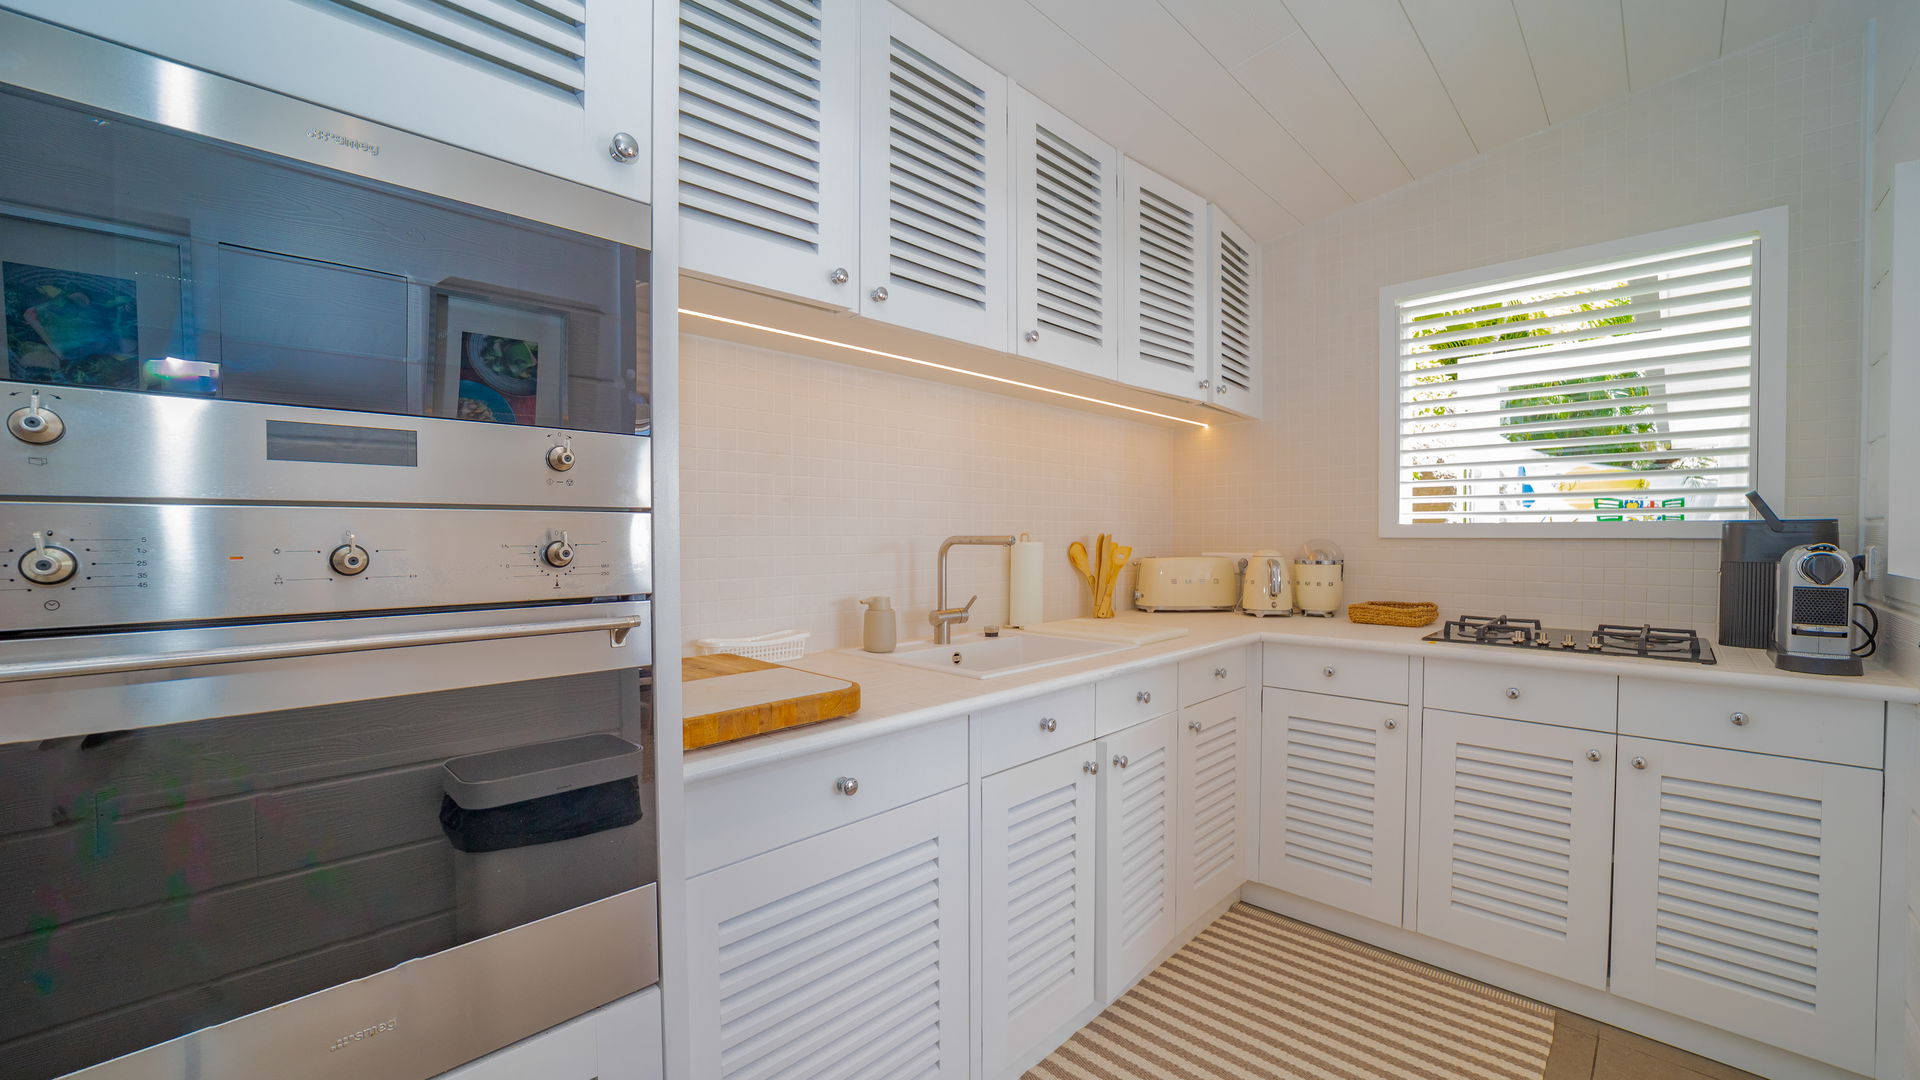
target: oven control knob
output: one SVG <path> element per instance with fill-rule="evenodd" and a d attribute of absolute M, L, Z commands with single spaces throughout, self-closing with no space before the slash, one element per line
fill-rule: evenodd
<path fill-rule="evenodd" d="M 576 462 L 576 456 L 569 445 L 562 444 L 551 447 L 546 455 L 546 462 L 552 470 L 562 472 L 568 471 L 573 468 Z"/>
<path fill-rule="evenodd" d="M 364 547 L 358 545 L 354 536 L 349 534 L 346 543 L 332 550 L 329 560 L 331 567 L 339 574 L 353 576 L 363 573 L 370 564 L 370 555 Z"/>
<path fill-rule="evenodd" d="M 575 550 L 571 545 L 566 533 L 562 532 L 560 539 L 547 543 L 542 552 L 542 558 L 550 566 L 560 568 L 568 567 L 574 560 Z"/>
<path fill-rule="evenodd" d="M 72 577 L 77 571 L 77 560 L 71 551 L 45 543 L 43 534 L 36 532 L 34 536 L 34 547 L 21 558 L 19 568 L 22 575 L 30 581 L 42 585 L 53 585 L 61 583 Z"/>
<path fill-rule="evenodd" d="M 9 415 L 6 423 L 8 431 L 16 438 L 31 444 L 42 445 L 57 442 L 65 433 L 64 421 L 56 412 L 40 405 L 40 393 L 36 390 L 30 394 L 28 406 L 13 410 Z"/>

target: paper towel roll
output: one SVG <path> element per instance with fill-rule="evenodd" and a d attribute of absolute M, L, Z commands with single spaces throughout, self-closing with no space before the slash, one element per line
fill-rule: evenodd
<path fill-rule="evenodd" d="M 1009 578 L 1008 625 L 1015 627 L 1027 627 L 1043 622 L 1043 568 L 1044 542 L 1028 540 L 1025 533 L 1022 538 L 1014 543 L 1011 548 Z"/>

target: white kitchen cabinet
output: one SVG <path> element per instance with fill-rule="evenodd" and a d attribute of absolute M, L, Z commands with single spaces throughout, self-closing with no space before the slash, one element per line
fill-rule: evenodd
<path fill-rule="evenodd" d="M 1613 834 L 1613 736 L 1597 732 L 1428 709 L 1423 715 L 1416 922 L 1418 932 L 1598 989 L 1606 987 L 1609 895 Z"/>
<path fill-rule="evenodd" d="M 1087 741 L 981 780 L 981 994 L 985 1076 L 1001 1076 L 1052 1048 L 1040 1044 L 1095 1003 L 1097 770 L 1094 744 Z"/>
<path fill-rule="evenodd" d="M 1260 418 L 1262 410 L 1262 276 L 1260 251 L 1253 238 L 1216 207 L 1208 206 L 1208 259 L 1209 349 L 1208 401 L 1217 406 L 1245 416 Z"/>
<path fill-rule="evenodd" d="M 860 170 L 860 314 L 875 319 L 970 344 L 1011 352 L 1012 221 L 1008 145 L 1007 81 L 1004 76 L 884 0 L 865 0 L 862 12 L 860 56 L 862 91 Z"/>
<path fill-rule="evenodd" d="M 906 1076 L 961 1080 L 970 1074 L 967 908 L 967 791 L 963 786 L 692 878 L 687 888 L 692 1075 L 698 1080 L 753 1077 Z"/>
<path fill-rule="evenodd" d="M 1118 151 L 1016 85 L 1011 91 L 1011 149 L 1014 184 L 1015 242 L 1015 349 L 1024 356 L 1111 379 L 1117 374 L 1122 258 Z"/>
<path fill-rule="evenodd" d="M 679 41 L 678 189 L 684 270 L 849 308 L 854 307 L 859 285 L 859 0 L 680 0 Z"/>
<path fill-rule="evenodd" d="M 1122 227 L 1125 257 L 1118 371 L 1120 382 L 1192 400 L 1206 400 L 1210 376 L 1208 272 L 1208 207 L 1205 199 L 1128 158 L 1122 166 Z"/>
<path fill-rule="evenodd" d="M 1266 689 L 1262 706 L 1261 779 L 1258 882 L 1387 924 L 1400 924 L 1406 855 L 1407 713 L 1406 706 L 1280 689 Z"/>
<path fill-rule="evenodd" d="M 436 1080 L 522 1080 L 535 1076 L 545 1080 L 660 1080 L 664 1075 L 661 991 L 656 985 L 440 1075 Z"/>
<path fill-rule="evenodd" d="M 1176 714 L 1169 713 L 1101 738 L 1099 744 L 1098 842 L 1100 955 L 1098 969 L 1102 1002 L 1111 1002 L 1144 973 L 1178 932 L 1176 889 Z"/>
<path fill-rule="evenodd" d="M 1184 708 L 1179 715 L 1177 762 L 1176 924 L 1184 928 L 1237 892 L 1250 876 L 1249 807 L 1252 735 L 1255 722 L 1247 707 L 1249 697 L 1244 687 Z"/>
<path fill-rule="evenodd" d="M 537 5 L 510 0 L 463 0 L 459 3 L 421 4 L 398 0 L 89 0 L 9 0 L 12 8 L 182 63 L 639 200 L 649 200 L 651 12 L 649 3 L 618 0 L 551 0 Z M 622 160 L 611 152 L 616 132 L 631 135 L 636 153 Z"/>
<path fill-rule="evenodd" d="M 1882 776 L 1875 770 L 1623 736 L 1619 741 L 1617 845 L 1614 855 L 1612 993 L 1859 1073 L 1873 1072 Z"/>

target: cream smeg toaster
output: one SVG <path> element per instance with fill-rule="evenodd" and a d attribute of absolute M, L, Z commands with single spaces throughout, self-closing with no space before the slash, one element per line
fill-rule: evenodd
<path fill-rule="evenodd" d="M 1149 557 L 1141 559 L 1134 597 L 1136 607 L 1145 611 L 1231 611 L 1236 607 L 1238 589 L 1237 570 L 1234 560 L 1222 557 Z"/>

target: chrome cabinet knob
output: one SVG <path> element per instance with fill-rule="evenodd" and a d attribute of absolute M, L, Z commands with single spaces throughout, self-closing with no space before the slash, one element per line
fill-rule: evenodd
<path fill-rule="evenodd" d="M 1203 731 L 1203 725 L 1201 721 L 1195 720 L 1188 722 L 1187 726 L 1188 730 L 1195 733 L 1199 733 Z"/>
<path fill-rule="evenodd" d="M 609 145 L 609 155 L 614 161 L 624 164 L 630 164 L 639 157 L 641 148 L 637 139 L 630 133 L 622 131 L 614 134 Z"/>
<path fill-rule="evenodd" d="M 1223 395 L 1228 391 L 1228 386 L 1224 383 L 1216 383 L 1213 389 L 1216 395 Z"/>
<path fill-rule="evenodd" d="M 566 444 L 559 444 L 550 448 L 546 455 L 546 463 L 552 471 L 563 472 L 571 470 L 574 466 L 577 459 L 570 446 Z"/>
<path fill-rule="evenodd" d="M 1150 704 L 1152 699 L 1151 691 L 1142 690 L 1136 693 L 1136 701 L 1141 704 Z"/>
<path fill-rule="evenodd" d="M 1589 749 L 1585 755 L 1587 760 L 1591 762 L 1598 762 L 1602 760 L 1602 753 L 1597 749 Z"/>
<path fill-rule="evenodd" d="M 329 563 L 337 573 L 348 576 L 354 576 L 363 573 L 370 564 L 370 556 L 367 550 L 358 544 L 356 536 L 349 532 L 345 543 L 335 548 L 329 555 Z"/>
<path fill-rule="evenodd" d="M 1644 770 L 1647 766 L 1647 760 L 1643 757 L 1637 756 L 1632 758 L 1630 763 L 1633 768 L 1639 770 Z"/>
<path fill-rule="evenodd" d="M 841 776 L 835 781 L 834 788 L 837 793 L 850 797 L 858 794 L 860 784 L 856 777 L 849 776 Z"/>
<path fill-rule="evenodd" d="M 1746 726 L 1750 720 L 1746 713 L 1736 711 L 1730 715 L 1729 719 L 1732 724 L 1736 726 Z"/>
<path fill-rule="evenodd" d="M 1390 731 L 1398 729 L 1398 720 L 1389 718 L 1384 723 L 1385 729 Z"/>
<path fill-rule="evenodd" d="M 1198 387 L 1203 390 L 1210 388 L 1211 384 L 1211 380 L 1203 378 L 1203 379 L 1198 380 Z"/>
<path fill-rule="evenodd" d="M 563 531 L 560 538 L 547 544 L 542 553 L 543 560 L 550 566 L 557 568 L 568 567 L 575 559 L 575 549 L 571 546 L 567 532 Z"/>
<path fill-rule="evenodd" d="M 1083 771 L 1089 774 L 1097 774 L 1099 770 L 1099 765 L 1097 761 L 1090 761 L 1083 762 Z"/>
<path fill-rule="evenodd" d="M 850 279 L 850 271 L 845 267 L 836 267 L 829 273 L 828 277 L 831 284 L 842 285 L 846 284 Z"/>
<path fill-rule="evenodd" d="M 1112 762 L 1115 767 L 1123 769 L 1129 766 L 1129 758 L 1125 755 L 1116 755 L 1112 758 Z"/>
<path fill-rule="evenodd" d="M 1051 717 L 1043 718 L 1039 721 L 1039 727 L 1043 732 L 1052 733 L 1057 730 L 1057 719 Z"/>
<path fill-rule="evenodd" d="M 1508 687 L 1505 691 L 1505 696 L 1510 700 L 1517 700 L 1520 696 L 1520 690 L 1516 687 Z"/>
<path fill-rule="evenodd" d="M 1024 340 L 1028 343 L 1036 343 L 1040 338 L 1040 333 L 1036 328 L 1025 333 Z"/>
<path fill-rule="evenodd" d="M 30 392 L 28 405 L 11 412 L 7 420 L 7 429 L 17 440 L 36 445 L 44 445 L 58 441 L 64 434 L 65 428 L 64 421 L 56 412 L 40 404 L 41 396 L 38 389 Z"/>
<path fill-rule="evenodd" d="M 889 295 L 888 289 L 884 286 L 879 286 L 870 291 L 870 299 L 875 302 L 884 302 L 888 299 Z"/>
<path fill-rule="evenodd" d="M 1229 673 L 1228 669 L 1224 667 L 1219 667 L 1214 669 L 1213 673 L 1215 678 L 1223 679 L 1227 678 Z"/>
<path fill-rule="evenodd" d="M 33 583 L 43 585 L 54 585 L 66 581 L 77 573 L 77 559 L 70 550 L 46 543 L 44 533 L 36 531 L 33 535 L 33 548 L 20 558 L 19 567 L 21 575 Z M 58 606 L 56 602 L 48 601 L 54 606 Z"/>
<path fill-rule="evenodd" d="M 1323 668 L 1323 676 L 1331 678 L 1337 673 L 1333 666 L 1327 666 Z"/>

